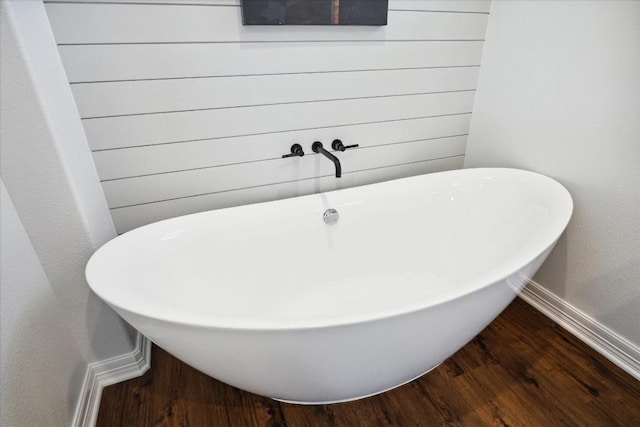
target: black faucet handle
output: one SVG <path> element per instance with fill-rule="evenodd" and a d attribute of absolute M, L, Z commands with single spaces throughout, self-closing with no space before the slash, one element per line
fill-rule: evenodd
<path fill-rule="evenodd" d="M 343 152 L 348 149 L 359 147 L 359 144 L 356 144 L 345 146 L 340 139 L 335 139 L 332 143 L 332 149 L 336 151 L 340 151 Z"/>
<path fill-rule="evenodd" d="M 286 158 L 298 156 L 300 157 L 304 156 L 304 152 L 302 146 L 299 144 L 293 144 L 290 149 L 291 153 L 289 154 L 282 155 L 282 158 Z"/>

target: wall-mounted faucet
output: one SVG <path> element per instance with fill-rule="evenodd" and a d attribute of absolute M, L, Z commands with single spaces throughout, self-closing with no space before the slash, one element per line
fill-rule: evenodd
<path fill-rule="evenodd" d="M 317 141 L 312 144 L 312 150 L 313 152 L 322 154 L 333 162 L 335 167 L 335 174 L 336 178 L 341 178 L 341 165 L 339 159 L 334 155 L 323 148 L 323 143 Z"/>
<path fill-rule="evenodd" d="M 304 156 L 304 152 L 302 146 L 299 144 L 293 144 L 290 149 L 290 153 L 288 154 L 282 155 L 282 158 L 286 158 L 298 156 L 300 157 Z"/>
<path fill-rule="evenodd" d="M 355 148 L 359 147 L 359 144 L 349 145 L 350 146 L 345 146 L 340 139 L 335 139 L 332 143 L 332 149 L 336 151 L 340 151 L 343 152 L 348 149 Z"/>

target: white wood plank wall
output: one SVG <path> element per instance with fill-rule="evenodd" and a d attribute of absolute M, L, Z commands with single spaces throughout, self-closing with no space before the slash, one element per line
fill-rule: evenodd
<path fill-rule="evenodd" d="M 141 225 L 177 215 L 354 186 L 462 166 L 489 10 L 489 0 L 389 0 L 388 26 L 379 27 L 280 26 L 276 27 L 242 26 L 240 0 L 45 0 L 47 11 L 88 138 L 116 227 L 121 233 Z M 335 179 L 331 162 L 311 152 L 312 141 L 321 140 L 328 148 L 335 137 L 360 148 L 337 154 L 343 166 L 343 178 Z M 281 159 L 293 143 L 300 143 L 307 154 L 301 158 Z"/>

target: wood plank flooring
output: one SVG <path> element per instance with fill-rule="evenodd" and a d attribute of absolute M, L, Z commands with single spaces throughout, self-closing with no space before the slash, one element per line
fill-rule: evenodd
<path fill-rule="evenodd" d="M 640 383 L 521 300 L 517 298 L 497 319 L 472 341 L 436 369 L 417 380 L 387 393 L 353 402 L 330 405 L 307 406 L 286 404 L 239 390 L 215 380 L 184 364 L 159 348 L 154 346 L 152 360 L 153 367 L 142 377 L 104 388 L 97 426 L 242 426 L 311 426 L 440 426 L 640 426 Z"/>

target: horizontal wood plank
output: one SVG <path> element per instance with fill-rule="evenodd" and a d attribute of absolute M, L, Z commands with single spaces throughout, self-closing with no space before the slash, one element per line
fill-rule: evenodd
<path fill-rule="evenodd" d="M 297 181 L 280 183 L 225 192 L 178 199 L 111 210 L 112 215 L 117 232 L 122 233 L 146 224 L 180 215 L 184 215 L 212 209 L 218 209 L 247 204 L 264 202 L 345 188 L 396 179 L 415 175 L 462 168 L 464 160 L 463 156 L 450 158 L 426 161 L 348 173 L 344 174 L 342 178 L 337 179 L 333 176 L 326 176 Z"/>
<path fill-rule="evenodd" d="M 436 92 L 475 89 L 479 67 L 456 68 L 416 69 L 303 74 L 283 75 L 240 76 L 198 79 L 157 80 L 133 82 L 116 82 L 73 85 L 72 90 L 82 118 L 162 112 L 166 112 L 301 102 Z"/>
<path fill-rule="evenodd" d="M 98 3 L 123 4 L 159 4 L 174 5 L 217 6 L 228 6 L 239 7 L 242 0 L 44 0 L 44 4 L 77 3 L 95 4 Z M 399 0 L 390 0 L 394 2 Z"/>
<path fill-rule="evenodd" d="M 270 160 L 147 176 L 103 182 L 103 186 L 109 207 L 113 208 L 209 193 L 219 192 L 278 183 L 333 175 L 335 170 L 333 164 L 321 155 L 312 153 L 303 157 Z M 463 155 L 466 147 L 466 136 L 455 137 L 354 149 L 338 154 L 344 173 L 377 168 L 432 159 Z"/>
<path fill-rule="evenodd" d="M 474 13 L 489 13 L 491 0 L 389 0 L 389 9 L 393 10 L 400 9 L 404 10 L 427 11 L 452 11 Z M 196 5 L 200 6 L 211 5 L 219 6 L 222 5 L 239 7 L 242 0 L 44 0 L 44 3 L 102 3 L 125 4 L 129 3 L 148 4 L 167 4 Z"/>
<path fill-rule="evenodd" d="M 380 41 L 405 40 L 483 40 L 489 15 L 477 14 L 415 12 L 402 10 L 392 10 L 388 12 L 388 26 L 289 26 L 284 32 L 281 26 L 243 26 L 241 7 L 206 7 L 150 4 L 60 3 L 48 3 L 46 8 L 58 44 L 170 43 L 298 41 L 373 40 Z"/>
<path fill-rule="evenodd" d="M 311 154 L 311 143 L 316 140 L 322 141 L 328 146 L 333 139 L 340 138 L 348 145 L 357 144 L 364 148 L 373 146 L 467 134 L 471 115 L 467 114 L 426 118 L 340 127 L 307 130 L 213 140 L 196 141 L 176 144 L 168 144 L 94 152 L 94 159 L 101 180 L 107 180 L 200 168 L 258 161 L 268 159 L 277 159 L 288 153 L 292 143 L 300 143 L 307 154 Z"/>
<path fill-rule="evenodd" d="M 173 142 L 261 134 L 286 131 L 350 125 L 355 124 L 471 112 L 475 91 L 449 93 L 319 102 L 289 105 L 290 104 L 200 111 L 83 120 L 88 140 L 93 150 L 99 150 Z"/>
<path fill-rule="evenodd" d="M 432 11 L 457 12 L 478 13 L 489 13 L 490 10 L 491 0 L 389 0 L 389 10 Z"/>
<path fill-rule="evenodd" d="M 269 74 L 312 73 L 361 70 L 372 70 L 480 65 L 483 43 L 478 41 L 459 42 L 400 42 L 392 43 L 376 42 L 278 43 L 212 44 L 106 45 L 60 46 L 59 49 L 70 83 L 87 82 L 171 78 L 234 76 Z"/>

